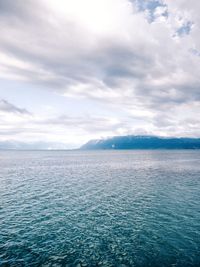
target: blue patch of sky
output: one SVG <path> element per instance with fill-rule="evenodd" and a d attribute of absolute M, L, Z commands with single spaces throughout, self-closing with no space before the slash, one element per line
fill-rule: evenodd
<path fill-rule="evenodd" d="M 193 24 L 193 22 L 189 21 L 186 22 L 179 28 L 178 29 L 176 33 L 178 34 L 176 35 L 182 36 L 190 34 Z"/>
<path fill-rule="evenodd" d="M 155 21 L 156 17 L 155 12 L 158 7 L 165 7 L 166 9 L 163 9 L 163 14 L 162 12 L 161 16 L 168 17 L 167 5 L 162 2 L 164 1 L 158 0 L 128 0 L 133 3 L 137 6 L 139 12 L 143 12 L 148 11 L 148 16 L 147 18 L 149 22 L 150 23 L 154 21 Z M 190 34 L 193 24 L 193 22 L 191 21 L 185 21 L 182 26 L 177 29 L 174 35 L 175 36 L 179 36 L 181 37 Z"/>
<path fill-rule="evenodd" d="M 140 12 L 148 11 L 148 18 L 147 18 L 150 23 L 154 21 L 156 17 L 155 14 L 156 8 L 161 7 L 166 7 L 168 6 L 161 1 L 157 0 L 128 0 L 131 2 L 135 4 Z M 162 16 L 167 17 L 168 17 L 168 15 L 167 8 L 162 14 Z"/>

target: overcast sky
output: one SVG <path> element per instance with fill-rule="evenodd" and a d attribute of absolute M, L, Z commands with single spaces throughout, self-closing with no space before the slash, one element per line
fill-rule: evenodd
<path fill-rule="evenodd" d="M 71 0 L 0 0 L 0 144 L 11 143 L 37 144 L 37 146 L 52 148 L 70 148 L 77 147 L 90 139 L 94 139 L 116 135 L 138 134 L 143 135 L 178 136 L 200 137 L 200 1 L 192 0 Z"/>

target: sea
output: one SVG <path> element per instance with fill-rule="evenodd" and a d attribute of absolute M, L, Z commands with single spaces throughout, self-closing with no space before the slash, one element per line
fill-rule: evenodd
<path fill-rule="evenodd" d="M 200 150 L 103 150 L 101 151 L 0 151 L 0 267 L 7 267 L 65 267 L 91 267 L 95 266 L 114 267 L 169 267 L 200 267 Z"/>

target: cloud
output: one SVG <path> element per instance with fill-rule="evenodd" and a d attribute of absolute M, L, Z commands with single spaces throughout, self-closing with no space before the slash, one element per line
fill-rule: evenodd
<path fill-rule="evenodd" d="M 17 107 L 14 105 L 3 99 L 0 99 L 0 112 L 18 113 L 19 114 L 29 114 L 30 116 L 30 112 L 29 112 L 25 109 L 24 109 Z"/>
<path fill-rule="evenodd" d="M 178 31 L 184 32 L 188 26 L 187 22 L 183 21 L 179 28 L 174 26 L 170 19 L 162 22 L 157 19 L 161 17 L 157 10 L 164 5 L 158 5 L 159 1 L 141 1 L 143 11 L 150 10 L 158 15 L 152 23 L 147 22 L 144 12 L 137 12 L 137 0 L 132 6 L 129 1 L 123 0 L 94 1 L 86 0 L 82 8 L 80 1 L 47 1 L 30 1 L 22 6 L 22 1 L 18 0 L 14 5 L 9 1 L 3 4 L 1 20 L 3 31 L 1 35 L 1 49 L 4 55 L 2 66 L 3 70 L 1 75 L 17 77 L 23 80 L 38 84 L 61 93 L 77 95 L 75 88 L 83 87 L 83 92 L 77 92 L 87 97 L 95 94 L 96 86 L 98 91 L 109 92 L 116 91 L 121 84 L 128 81 L 134 95 L 134 88 L 140 92 L 142 87 L 149 85 L 152 91 L 161 89 L 153 84 L 165 82 L 167 88 L 177 85 L 182 86 L 181 81 L 177 81 L 176 75 L 189 73 L 184 61 L 187 57 L 189 64 L 199 68 L 195 61 L 194 56 L 189 54 L 188 47 L 183 46 L 184 39 L 178 41 L 172 37 Z M 171 58 L 176 50 L 176 59 L 173 63 Z M 46 13 L 46 18 L 42 19 L 42 13 Z M 169 81 L 175 77 L 175 84 Z M 37 14 L 32 10 L 38 10 Z"/>
<path fill-rule="evenodd" d="M 80 116 L 72 116 L 64 114 L 59 116 L 45 115 L 29 113 L 27 110 L 19 108 L 4 100 L 1 100 L 0 105 L 0 140 L 2 147 L 9 148 L 29 148 L 33 147 L 37 148 L 40 144 L 42 149 L 46 147 L 57 148 L 67 148 L 78 147 L 83 143 L 87 141 L 91 136 L 95 137 L 96 134 L 103 136 L 112 136 L 113 132 L 119 133 L 124 132 L 125 123 L 115 118 L 109 118 L 105 117 L 84 115 Z"/>
<path fill-rule="evenodd" d="M 196 104 L 195 111 L 193 107 L 183 107 L 187 112 L 187 116 L 176 111 L 176 115 L 179 121 L 170 114 L 166 116 L 165 111 L 156 114 L 149 112 L 138 112 L 138 108 L 134 112 L 125 118 L 107 117 L 91 115 L 71 116 L 64 114 L 60 116 L 43 115 L 32 114 L 30 115 L 25 113 L 11 112 L 8 110 L 3 110 L 4 116 L 0 116 L 0 147 L 8 149 L 16 148 L 21 149 L 56 149 L 77 148 L 82 144 L 97 137 L 109 137 L 115 135 L 145 134 L 149 135 L 178 136 L 182 136 L 182 132 L 184 128 L 185 136 L 198 136 L 200 133 L 200 121 L 198 118 L 191 120 L 191 116 L 190 112 L 194 112 L 198 113 L 200 110 L 200 105 Z M 187 126 L 187 132 L 185 129 Z"/>
<path fill-rule="evenodd" d="M 32 131 L 40 125 L 54 125 L 58 128 L 56 133 L 79 128 L 80 134 L 85 133 L 85 138 L 95 133 L 100 135 L 136 132 L 140 129 L 157 134 L 166 135 L 199 135 L 198 122 L 192 123 L 193 119 L 200 110 L 199 104 L 200 98 L 200 62 L 198 54 L 200 53 L 200 20 L 199 16 L 200 4 L 196 1 L 176 0 L 172 1 L 164 0 L 139 1 L 135 0 L 87 0 L 83 1 L 57 0 L 50 0 L 6 1 L 0 0 L 0 77 L 8 79 L 17 80 L 27 85 L 30 84 L 64 96 L 68 98 L 80 98 L 98 102 L 109 108 L 116 110 L 116 117 L 110 116 L 100 118 L 96 114 L 84 117 L 69 116 L 65 114 L 54 118 L 48 118 L 36 119 L 38 113 L 29 124 Z M 0 110 L 11 110 L 15 113 L 27 113 L 27 111 L 17 108 L 2 100 L 0 104 Z M 122 118 L 117 116 L 120 111 L 127 115 Z"/>

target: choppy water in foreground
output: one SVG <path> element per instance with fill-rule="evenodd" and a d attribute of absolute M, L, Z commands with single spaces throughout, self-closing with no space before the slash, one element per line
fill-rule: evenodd
<path fill-rule="evenodd" d="M 38 152 L 8 151 L 0 152 L 0 266 L 31 266 L 55 267 L 60 266 L 132 266 L 153 266 L 178 266 L 183 267 L 200 266 L 200 151 L 188 151 L 112 151 L 82 152 L 42 151 Z"/>

